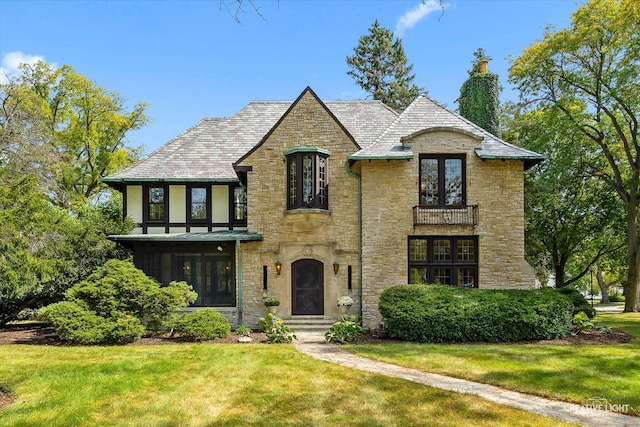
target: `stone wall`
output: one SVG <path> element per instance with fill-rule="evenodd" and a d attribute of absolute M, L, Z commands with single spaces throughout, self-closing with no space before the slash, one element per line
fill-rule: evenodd
<path fill-rule="evenodd" d="M 532 288 L 535 280 L 530 270 L 524 268 L 523 161 L 480 160 L 474 151 L 481 142 L 463 133 L 441 130 L 421 133 L 408 142 L 416 156 L 410 160 L 375 160 L 358 162 L 351 170 L 361 175 L 362 195 L 362 289 L 360 305 L 358 178 L 347 166 L 347 156 L 358 150 L 356 145 L 313 95 L 306 92 L 265 140 L 238 165 L 252 167 L 248 175 L 248 231 L 263 234 L 263 242 L 242 243 L 243 287 L 243 323 L 254 325 L 267 311 L 262 303 L 265 296 L 276 296 L 282 301 L 277 314 L 286 319 L 291 317 L 291 263 L 301 259 L 313 259 L 324 263 L 324 317 L 337 320 L 339 314 L 335 302 L 339 296 L 350 294 L 356 302 L 350 313 L 358 313 L 361 307 L 365 326 L 374 327 L 380 320 L 378 309 L 379 295 L 385 288 L 408 282 L 408 237 L 418 235 L 478 236 L 479 244 L 478 284 L 482 288 Z M 479 224 L 475 226 L 413 226 L 413 209 L 419 202 L 419 153 L 444 154 L 465 154 L 467 205 L 479 205 Z M 329 152 L 329 210 L 307 209 L 288 211 L 286 203 L 286 152 L 297 147 L 315 147 Z M 352 265 L 352 292 L 347 289 L 347 267 Z M 268 290 L 263 290 L 263 266 L 267 267 Z M 275 264 L 278 259 L 282 264 L 282 275 L 276 275 Z M 332 267 L 334 261 L 340 262 L 340 272 L 335 276 Z"/>
<path fill-rule="evenodd" d="M 238 165 L 252 167 L 247 179 L 248 203 L 248 231 L 263 234 L 264 241 L 242 244 L 244 313 L 243 322 L 253 324 L 267 312 L 262 303 L 265 296 L 277 296 L 281 301 L 277 314 L 287 320 L 291 315 L 291 263 L 301 259 L 313 259 L 324 263 L 324 316 L 329 319 L 338 319 L 336 300 L 339 296 L 348 294 L 347 274 L 348 266 L 352 266 L 352 296 L 357 304 L 359 300 L 358 291 L 358 179 L 349 173 L 346 164 L 348 155 L 356 151 L 357 146 L 312 94 L 307 92 L 298 101 L 263 143 Z M 301 209 L 287 212 L 286 151 L 300 147 L 315 147 L 329 152 L 329 210 Z M 263 265 L 268 267 L 268 290 L 263 290 Z M 275 264 L 278 259 L 282 264 L 282 275 L 276 275 Z M 336 276 L 333 271 L 334 260 L 340 263 L 340 272 Z M 351 313 L 359 312 L 359 307 L 353 307 Z"/>
<path fill-rule="evenodd" d="M 363 206 L 363 246 L 362 250 L 363 270 L 363 315 L 365 324 L 372 327 L 380 321 L 378 310 L 379 295 L 386 287 L 408 283 L 408 236 L 423 235 L 478 236 L 479 242 L 478 284 L 480 288 L 533 288 L 535 279 L 529 269 L 523 269 L 524 253 L 524 220 L 523 216 L 524 200 L 523 161 L 480 160 L 473 150 L 481 145 L 478 141 L 462 133 L 442 130 L 420 134 L 406 144 L 412 147 L 415 157 L 411 160 L 387 160 L 367 161 L 361 163 Z M 419 204 L 419 153 L 430 154 L 466 154 L 467 205 L 479 205 L 479 222 L 477 226 L 413 226 L 413 207 Z"/>

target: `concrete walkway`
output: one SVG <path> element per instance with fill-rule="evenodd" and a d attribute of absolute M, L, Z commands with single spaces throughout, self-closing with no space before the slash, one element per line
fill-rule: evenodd
<path fill-rule="evenodd" d="M 640 426 L 640 418 L 621 414 L 616 412 L 591 408 L 581 405 L 551 400 L 539 397 L 506 390 L 498 387 L 424 372 L 391 364 L 375 361 L 352 354 L 335 345 L 326 342 L 322 332 L 310 332 L 302 331 L 296 333 L 298 339 L 295 343 L 296 348 L 303 353 L 315 358 L 364 371 L 403 379 L 423 384 L 432 387 L 455 392 L 476 395 L 484 399 L 497 403 L 587 426 L 610 426 L 614 427 L 631 426 Z M 619 402 L 608 402 L 611 404 Z"/>

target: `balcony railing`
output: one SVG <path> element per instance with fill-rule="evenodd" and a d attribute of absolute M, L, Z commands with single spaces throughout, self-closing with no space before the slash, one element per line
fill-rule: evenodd
<path fill-rule="evenodd" d="M 478 223 L 478 205 L 470 205 L 466 206 L 447 207 L 417 206 L 413 208 L 414 225 L 452 226 L 456 226 L 460 225 L 467 226 L 476 226 Z"/>

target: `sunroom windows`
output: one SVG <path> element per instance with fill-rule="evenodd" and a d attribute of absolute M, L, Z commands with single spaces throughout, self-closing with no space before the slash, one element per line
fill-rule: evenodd
<path fill-rule="evenodd" d="M 414 284 L 418 283 L 441 284 L 469 287 L 478 287 L 478 240 L 476 236 L 413 236 L 408 239 L 409 283 Z"/>
<path fill-rule="evenodd" d="M 328 159 L 329 153 L 321 149 L 303 147 L 284 153 L 287 157 L 287 207 L 289 210 L 311 208 L 324 209 L 328 209 Z"/>

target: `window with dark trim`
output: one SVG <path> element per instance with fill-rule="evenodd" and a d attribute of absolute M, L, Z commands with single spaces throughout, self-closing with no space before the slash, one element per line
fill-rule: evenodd
<path fill-rule="evenodd" d="M 424 283 L 435 283 L 478 288 L 478 241 L 477 236 L 413 236 L 408 238 L 409 284 Z"/>
<path fill-rule="evenodd" d="M 235 287 L 235 270 L 233 246 L 221 243 L 217 248 L 205 249 L 192 248 L 189 250 L 183 246 L 170 249 L 157 249 L 150 252 L 147 248 L 144 252 L 134 251 L 134 257 L 137 266 L 143 270 L 146 274 L 156 279 L 166 286 L 170 281 L 184 281 L 191 285 L 198 296 L 192 306 L 211 306 L 232 307 L 236 305 Z"/>
<path fill-rule="evenodd" d="M 150 222 L 163 222 L 167 219 L 168 195 L 167 187 L 163 185 L 149 185 L 146 190 L 145 196 L 146 202 L 146 219 Z"/>
<path fill-rule="evenodd" d="M 247 218 L 247 194 L 246 187 L 242 186 L 234 186 L 233 189 L 233 212 L 234 224 L 246 224 Z"/>
<path fill-rule="evenodd" d="M 462 206 L 466 204 L 466 168 L 464 155 L 428 155 L 422 154 L 420 157 L 420 172 L 419 206 Z"/>
<path fill-rule="evenodd" d="M 295 152 L 287 155 L 287 209 L 315 208 L 324 209 L 328 209 L 328 155 L 320 152 Z"/>
<path fill-rule="evenodd" d="M 188 218 L 189 222 L 208 222 L 210 217 L 209 212 L 210 212 L 209 203 L 211 196 L 210 186 L 198 185 L 187 185 L 187 204 Z"/>

